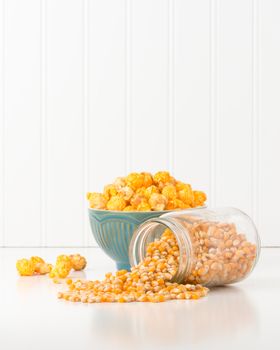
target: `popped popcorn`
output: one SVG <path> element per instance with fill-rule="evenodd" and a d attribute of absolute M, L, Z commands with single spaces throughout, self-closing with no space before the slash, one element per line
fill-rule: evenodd
<path fill-rule="evenodd" d="M 53 279 L 56 282 L 58 282 L 60 278 L 66 278 L 72 269 L 79 271 L 85 268 L 87 263 L 85 258 L 79 254 L 72 254 L 68 256 L 66 255 L 61 255 L 57 257 L 56 264 L 54 265 L 47 263 L 39 256 L 33 256 L 29 259 L 21 259 L 17 261 L 16 266 L 18 273 L 22 276 L 27 276 L 42 275 L 49 274 L 49 277 Z"/>
<path fill-rule="evenodd" d="M 153 175 L 147 172 L 135 173 L 131 173 L 126 177 L 117 177 L 113 183 L 105 186 L 103 193 L 88 193 L 87 197 L 90 208 L 96 209 L 118 211 L 151 211 L 171 210 L 192 208 L 204 205 L 207 198 L 205 193 L 201 191 L 194 191 L 190 185 L 177 180 L 166 171 L 160 171 Z"/>
<path fill-rule="evenodd" d="M 83 270 L 86 266 L 87 262 L 85 258 L 79 254 L 71 254 L 70 256 L 69 254 L 70 261 L 71 259 L 72 268 L 77 271 Z"/>
<path fill-rule="evenodd" d="M 18 271 L 21 276 L 31 276 L 34 274 L 35 270 L 35 268 L 34 263 L 27 259 L 21 259 L 17 261 L 16 266 L 16 267 Z"/>

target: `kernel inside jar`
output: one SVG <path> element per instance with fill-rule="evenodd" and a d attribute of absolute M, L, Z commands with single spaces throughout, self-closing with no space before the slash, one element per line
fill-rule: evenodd
<path fill-rule="evenodd" d="M 57 297 L 74 302 L 94 303 L 105 302 L 131 302 L 135 301 L 140 302 L 161 302 L 169 300 L 198 299 L 206 295 L 209 289 L 198 284 L 178 284 L 171 281 L 177 271 L 179 262 L 179 248 L 174 234 L 167 228 L 160 237 L 147 245 L 146 254 L 144 260 L 137 265 L 131 268 L 131 273 L 125 270 L 117 271 L 115 274 L 107 273 L 103 281 L 85 281 L 79 280 L 74 282 L 71 280 L 68 281 L 68 291 L 59 293 Z"/>
<path fill-rule="evenodd" d="M 135 173 L 131 173 L 125 177 L 117 177 L 113 184 L 109 184 L 104 187 L 103 193 L 99 193 L 95 192 L 87 194 L 90 208 L 102 210 L 121 211 L 157 211 L 181 209 L 193 208 L 204 205 L 206 200 L 206 194 L 201 191 L 194 191 L 190 185 L 177 180 L 166 171 L 159 171 L 153 175 L 147 172 Z"/>
<path fill-rule="evenodd" d="M 255 263 L 257 256 L 257 249 L 256 245 L 248 241 L 245 234 L 238 231 L 234 223 L 218 222 L 203 220 L 198 220 L 197 217 L 185 216 L 182 223 L 186 228 L 191 240 L 192 244 L 191 272 L 186 277 L 185 283 L 197 283 L 209 286 L 214 285 L 219 285 L 233 283 L 241 280 L 250 273 Z"/>

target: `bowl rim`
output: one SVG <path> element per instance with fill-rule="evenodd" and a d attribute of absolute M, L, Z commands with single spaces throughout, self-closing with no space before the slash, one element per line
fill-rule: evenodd
<path fill-rule="evenodd" d="M 112 214 L 113 213 L 123 214 L 126 215 L 130 213 L 133 214 L 141 214 L 146 213 L 144 214 L 156 213 L 160 213 L 162 214 L 170 212 L 176 212 L 188 210 L 192 210 L 203 209 L 207 208 L 207 205 L 203 205 L 205 206 L 200 206 L 192 208 L 188 208 L 180 209 L 181 208 L 176 209 L 159 211 L 136 211 L 138 210 L 132 211 L 121 211 L 113 210 L 97 209 L 88 207 L 89 212 L 90 211 L 104 213 Z"/>

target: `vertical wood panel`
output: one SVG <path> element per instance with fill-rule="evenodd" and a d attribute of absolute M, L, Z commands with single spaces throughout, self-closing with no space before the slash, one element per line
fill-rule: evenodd
<path fill-rule="evenodd" d="M 126 138 L 125 147 L 125 168 L 126 174 L 130 173 L 131 169 L 131 79 L 131 75 L 132 43 L 131 38 L 132 40 L 131 26 L 132 16 L 131 7 L 132 1 L 128 0 L 125 0 L 125 43 L 124 47 L 125 51 L 125 55 L 124 59 L 125 65 L 125 72 L 124 70 L 125 78 L 125 140 Z"/>
<path fill-rule="evenodd" d="M 90 21 L 89 32 L 89 149 L 89 172 L 90 176 L 89 181 L 91 191 L 102 191 L 105 184 L 113 181 L 115 177 L 125 174 L 125 156 L 126 152 L 125 123 L 125 36 L 125 0 L 106 0 L 104 1 L 90 1 L 89 8 Z"/>
<path fill-rule="evenodd" d="M 89 22 L 90 18 L 89 13 L 89 0 L 83 0 L 83 142 L 83 165 L 84 179 L 83 186 L 84 190 L 83 192 L 84 196 L 90 189 L 89 188 Z M 89 222 L 88 215 L 88 202 L 84 199 L 84 205 L 83 209 L 84 213 L 84 244 L 89 246 L 91 235 Z"/>
<path fill-rule="evenodd" d="M 252 118 L 251 122 L 252 134 L 252 157 L 251 182 L 252 193 L 251 197 L 252 209 L 252 217 L 254 220 L 257 227 L 259 227 L 259 217 L 260 213 L 259 208 L 259 200 L 260 184 L 259 180 L 260 152 L 259 145 L 260 147 L 259 136 L 259 128 L 260 124 L 259 121 L 260 92 L 260 49 L 260 35 L 259 28 L 260 30 L 259 14 L 259 0 L 252 0 L 252 69 Z"/>
<path fill-rule="evenodd" d="M 210 67 L 209 63 L 210 55 L 209 47 L 210 43 L 210 38 L 209 29 L 210 25 L 209 18 L 210 14 L 209 1 L 196 2 L 179 0 L 175 2 L 175 76 L 174 80 L 175 92 L 175 123 L 174 127 L 175 133 L 175 150 L 174 159 L 176 176 L 180 179 L 190 182 L 195 188 L 204 190 L 209 193 L 210 185 L 209 166 L 210 168 L 209 146 L 210 140 L 209 131 L 210 125 L 209 102 Z"/>
<path fill-rule="evenodd" d="M 168 121 L 168 21 L 168 2 L 159 0 L 133 0 L 131 4 L 131 102 L 131 168 L 133 171 L 142 170 L 155 171 L 169 168 L 168 151 L 169 140 Z"/>
<path fill-rule="evenodd" d="M 176 0 L 168 0 L 168 12 L 167 31 L 168 29 L 167 38 L 167 47 L 168 53 L 167 60 L 168 58 L 167 75 L 167 98 L 168 98 L 167 102 L 168 124 L 168 163 L 169 171 L 174 175 L 174 159 L 175 149 L 174 138 L 175 134 L 174 130 L 175 114 L 175 6 Z"/>
<path fill-rule="evenodd" d="M 217 126 L 217 205 L 223 205 L 234 206 L 239 208 L 252 215 L 252 204 L 251 200 L 252 192 L 252 75 L 252 2 L 248 0 L 238 0 L 236 1 L 220 1 L 218 18 L 219 24 L 218 48 L 219 52 L 218 73 L 218 97 Z"/>
<path fill-rule="evenodd" d="M 279 97 L 280 83 L 280 41 L 279 37 L 280 29 L 279 15 L 280 11 L 280 5 L 279 1 L 274 0 L 262 1 L 260 3 L 260 70 L 260 150 L 260 205 L 259 209 L 260 215 L 260 231 L 263 245 L 276 245 L 280 246 L 280 237 L 277 229 L 279 212 L 278 207 L 280 192 L 279 180 L 280 176 L 279 156 L 280 142 L 279 134 L 280 126 L 279 120 L 280 116 L 280 101 Z"/>
<path fill-rule="evenodd" d="M 4 173 L 5 169 L 4 162 L 4 157 L 5 123 L 5 114 L 4 95 L 5 77 L 4 70 L 5 42 L 4 38 L 5 32 L 5 0 L 0 0 L 0 16 L 1 20 L 0 29 L 0 131 L 0 191 L 0 199 L 1 197 L 0 204 L 0 246 L 3 246 L 5 241 L 5 224 L 4 217 L 5 213 L 4 206 L 5 201 L 4 194 L 4 186 L 5 188 L 4 179 Z"/>
<path fill-rule="evenodd" d="M 40 0 L 40 75 L 40 122 L 41 126 L 40 133 L 40 234 L 41 246 L 46 246 L 46 157 L 46 133 L 47 129 L 46 116 L 46 0 Z"/>
<path fill-rule="evenodd" d="M 84 192 L 83 153 L 83 30 L 83 3 L 78 0 L 47 0 L 46 5 L 46 126 L 46 195 L 46 241 L 48 245 L 81 245 L 84 241 L 84 217 L 83 213 L 85 196 Z"/>
<path fill-rule="evenodd" d="M 5 239 L 5 245 L 17 245 L 24 246 L 40 244 L 40 117 L 40 2 L 35 0 L 20 1 L 12 0 L 6 1 L 5 22 L 5 80 L 5 160 L 5 226 L 6 230 Z"/>

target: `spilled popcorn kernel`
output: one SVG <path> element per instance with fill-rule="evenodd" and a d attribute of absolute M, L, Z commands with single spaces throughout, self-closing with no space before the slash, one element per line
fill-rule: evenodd
<path fill-rule="evenodd" d="M 132 302 L 152 302 L 157 303 L 171 300 L 198 299 L 208 294 L 208 289 L 199 284 L 195 285 L 189 284 L 179 284 L 171 281 L 177 272 L 179 261 L 179 249 L 176 239 L 169 229 L 165 230 L 160 239 L 150 243 L 147 247 L 145 259 L 136 266 L 131 268 L 131 272 L 124 270 L 117 271 L 115 274 L 107 273 L 103 281 L 88 281 L 78 280 L 74 282 L 71 280 L 67 281 L 68 291 L 58 293 L 58 297 L 67 301 L 89 303 L 117 302 L 121 303 Z"/>

